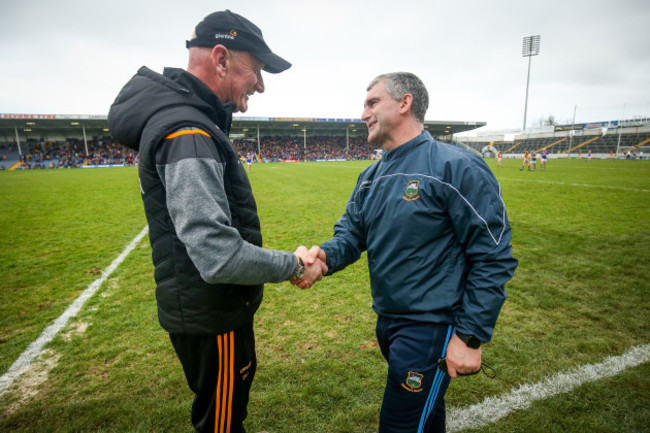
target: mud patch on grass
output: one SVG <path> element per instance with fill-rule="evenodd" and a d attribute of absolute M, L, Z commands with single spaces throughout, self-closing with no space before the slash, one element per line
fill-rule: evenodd
<path fill-rule="evenodd" d="M 78 322 L 69 325 L 67 332 L 61 334 L 61 338 L 68 343 L 73 337 L 78 336 L 84 333 L 90 324 L 85 322 Z"/>
<path fill-rule="evenodd" d="M 4 415 L 10 415 L 16 412 L 23 404 L 36 396 L 39 392 L 41 385 L 47 381 L 50 372 L 58 363 L 60 356 L 61 355 L 51 350 L 45 350 L 38 359 L 38 360 L 30 365 L 15 382 L 10 392 L 18 398 L 7 406 L 4 411 Z"/>

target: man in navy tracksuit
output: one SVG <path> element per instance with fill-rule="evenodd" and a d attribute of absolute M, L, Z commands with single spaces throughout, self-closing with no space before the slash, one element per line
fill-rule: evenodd
<path fill-rule="evenodd" d="M 428 94 L 422 82 L 410 72 L 379 75 L 369 86 L 362 117 L 369 129 L 369 142 L 382 146 L 384 153 L 381 161 L 372 165 L 361 174 L 343 215 L 336 224 L 334 237 L 319 247 L 312 247 L 311 254 L 327 261 L 329 275 L 358 260 L 363 250 L 367 251 L 374 311 L 378 314 L 376 332 L 381 350 L 389 365 L 385 393 L 380 415 L 379 432 L 445 432 L 444 395 L 451 377 L 479 371 L 481 364 L 481 344 L 490 341 L 496 320 L 506 296 L 503 285 L 512 277 L 518 262 L 511 254 L 511 231 L 499 185 L 488 167 L 480 157 L 458 147 L 436 141 L 423 129 L 424 117 L 428 104 Z M 448 375 L 437 368 L 438 359 L 446 357 Z"/>

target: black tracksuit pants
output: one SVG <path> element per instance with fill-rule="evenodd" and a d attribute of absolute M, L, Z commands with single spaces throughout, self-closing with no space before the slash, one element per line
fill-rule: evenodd
<path fill-rule="evenodd" d="M 197 432 L 224 433 L 245 433 L 243 422 L 247 415 L 247 407 L 250 389 L 257 366 L 254 331 L 252 324 L 217 336 L 199 336 L 179 334 L 170 334 L 171 341 L 183 367 L 188 384 L 195 396 L 192 408 L 191 421 Z"/>

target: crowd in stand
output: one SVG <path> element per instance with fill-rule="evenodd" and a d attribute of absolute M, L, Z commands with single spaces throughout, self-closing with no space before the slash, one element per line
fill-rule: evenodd
<path fill-rule="evenodd" d="M 256 139 L 250 140 L 237 139 L 233 141 L 234 147 L 241 157 L 259 153 L 260 160 L 264 162 L 272 162 L 292 160 L 298 161 L 375 159 L 374 147 L 368 143 L 365 137 L 350 137 L 346 150 L 346 137 L 308 137 L 306 147 L 303 137 L 261 137 L 259 147 Z M 29 152 L 24 152 L 20 159 L 23 169 L 44 168 L 63 168 L 80 167 L 86 165 L 102 166 L 109 165 L 133 165 L 138 163 L 137 153 L 108 138 L 88 140 L 88 153 L 82 140 L 70 139 L 65 142 L 47 142 L 29 143 Z M 0 149 L 0 159 L 6 159 L 7 152 L 2 156 L 3 151 L 11 148 Z"/>
<path fill-rule="evenodd" d="M 23 146 L 23 154 L 19 155 L 16 145 L 0 145 L 0 169 L 6 169 L 20 160 L 22 169 L 45 168 L 65 168 L 86 166 L 133 165 L 138 163 L 137 152 L 123 146 L 108 137 L 88 140 L 88 153 L 82 140 L 69 139 L 65 142 L 30 142 Z M 256 139 L 233 139 L 233 146 L 242 159 L 255 155 L 252 160 L 257 162 L 257 156 L 261 162 L 336 160 L 368 160 L 377 158 L 375 146 L 368 143 L 366 137 L 350 137 L 346 146 L 346 137 L 315 136 L 307 137 L 306 143 L 304 137 L 261 137 L 259 147 Z M 475 142 L 468 144 L 480 150 L 486 143 Z M 644 137 L 635 136 L 634 140 L 648 139 L 647 133 Z M 501 152 L 500 143 L 487 143 L 496 146 Z M 637 159 L 635 155 L 625 155 L 629 159 Z M 506 143 L 502 145 L 512 147 L 512 143 Z M 613 149 L 611 144 L 606 151 Z M 540 147 L 546 143 L 538 143 Z M 642 152 L 639 159 L 643 159 Z M 26 153 L 25 146 L 29 149 Z"/>
<path fill-rule="evenodd" d="M 42 168 L 65 168 L 80 167 L 84 165 L 133 165 L 137 163 L 137 153 L 109 139 L 99 139 L 88 141 L 88 153 L 82 140 L 70 139 L 64 143 L 54 142 L 47 142 L 29 143 L 29 150 L 20 157 L 21 167 L 25 169 Z M 9 152 L 13 149 L 9 147 Z"/>
<path fill-rule="evenodd" d="M 238 139 L 233 142 L 236 151 L 241 155 L 258 154 L 258 150 L 260 159 L 265 162 L 271 162 L 289 160 L 309 161 L 324 160 L 350 160 L 373 159 L 374 155 L 374 147 L 368 143 L 366 137 L 350 137 L 346 152 L 345 137 L 335 137 L 320 136 L 316 137 L 309 137 L 306 146 L 303 137 L 260 137 L 259 150 L 256 140 L 244 140 Z"/>

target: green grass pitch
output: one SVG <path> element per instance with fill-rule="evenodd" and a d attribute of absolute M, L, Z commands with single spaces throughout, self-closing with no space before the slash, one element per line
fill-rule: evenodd
<path fill-rule="evenodd" d="M 519 161 L 506 159 L 500 168 L 490 159 L 489 163 L 501 184 L 513 232 L 514 255 L 521 261 L 515 276 L 506 288 L 508 295 L 491 343 L 484 347 L 484 361 L 494 367 L 498 376 L 492 381 L 481 375 L 452 381 L 446 406 L 460 409 L 555 374 L 623 354 L 632 347 L 649 343 L 650 284 L 647 277 L 650 264 L 650 161 L 550 160 L 546 171 L 519 171 Z M 189 414 L 192 397 L 168 338 L 158 324 L 149 243 L 146 237 L 46 349 L 44 355 L 0 397 L 0 432 L 190 432 Z M 0 374 L 4 374 L 20 354 L 87 288 L 145 226 L 136 168 L 112 168 L 0 172 Z M 329 433 L 375 432 L 387 368 L 374 339 L 375 314 L 372 310 L 365 254 L 359 262 L 303 292 L 287 283 L 266 285 L 265 300 L 256 317 L 259 368 L 253 385 L 246 428 L 249 432 L 290 433 L 322 432 Z M 309 247 L 329 239 L 359 174 L 370 162 L 352 161 L 336 163 L 254 164 L 250 177 L 258 205 L 266 247 L 293 251 L 300 243 Z M 580 386 L 570 392 L 536 402 L 474 432 L 645 432 L 650 424 L 650 364 L 627 369 L 616 376 Z"/>

